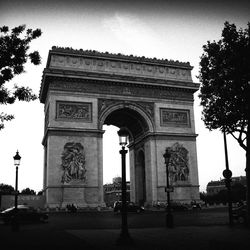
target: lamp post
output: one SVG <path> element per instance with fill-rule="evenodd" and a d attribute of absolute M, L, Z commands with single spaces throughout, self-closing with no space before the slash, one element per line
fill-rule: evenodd
<path fill-rule="evenodd" d="M 166 189 L 167 195 L 167 207 L 166 222 L 166 226 L 169 228 L 173 228 L 173 216 L 171 212 L 170 191 L 171 193 L 169 182 L 169 165 L 171 154 L 169 150 L 167 148 L 163 156 L 165 160 L 166 170 L 166 185 L 167 185 Z"/>
<path fill-rule="evenodd" d="M 122 127 L 118 132 L 120 144 L 123 148 L 119 151 L 121 155 L 122 171 L 122 187 L 121 185 L 122 191 L 122 210 L 121 208 L 122 216 L 122 221 L 121 232 L 117 242 L 118 245 L 127 245 L 131 243 L 131 239 L 128 230 L 127 216 L 126 193 L 126 154 L 128 151 L 124 149 L 128 142 L 128 132 L 126 128 Z"/>
<path fill-rule="evenodd" d="M 15 214 L 14 219 L 12 223 L 12 230 L 14 231 L 18 231 L 19 229 L 19 225 L 17 217 L 17 213 L 18 197 L 18 168 L 20 164 L 21 156 L 20 156 L 18 151 L 17 151 L 15 156 L 13 157 L 14 161 L 14 165 L 16 166 L 16 172 L 15 189 L 15 205 L 14 203 L 15 209 Z"/>
<path fill-rule="evenodd" d="M 226 168 L 223 172 L 223 175 L 225 179 L 225 183 L 228 191 L 228 205 L 229 221 L 229 225 L 232 226 L 233 226 L 232 208 L 232 202 L 231 185 L 231 181 L 232 173 L 230 169 L 229 170 L 228 155 L 227 147 L 226 134 L 224 130 L 223 132 L 224 142 L 225 154 L 225 158 Z"/>

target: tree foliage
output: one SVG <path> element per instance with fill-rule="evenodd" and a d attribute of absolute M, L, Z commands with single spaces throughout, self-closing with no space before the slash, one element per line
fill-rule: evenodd
<path fill-rule="evenodd" d="M 21 25 L 10 30 L 7 26 L 0 27 L 0 104 L 13 104 L 16 99 L 22 101 L 28 101 L 35 100 L 37 97 L 32 91 L 29 87 L 20 87 L 16 84 L 12 90 L 10 90 L 5 86 L 7 82 L 11 81 L 15 75 L 18 75 L 25 72 L 24 67 L 25 63 L 29 61 L 35 65 L 39 65 L 41 62 L 41 58 L 38 51 L 29 52 L 30 45 L 31 41 L 41 36 L 41 30 L 39 29 L 31 30 L 33 29 L 26 29 L 26 25 Z M 2 113 L 0 113 L 0 131 L 4 126 L 4 121 L 12 120 L 15 116 Z"/>
<path fill-rule="evenodd" d="M 225 189 L 221 190 L 217 193 L 208 195 L 209 194 L 204 193 L 200 193 L 200 196 L 201 200 L 208 204 L 212 205 L 213 204 L 219 204 L 221 203 L 226 204 L 228 201 L 228 192 L 225 187 Z M 246 187 L 240 183 L 236 183 L 232 185 L 231 190 L 231 199 L 233 203 L 236 203 L 246 199 Z"/>
<path fill-rule="evenodd" d="M 207 44 L 202 47 L 204 51 L 201 57 L 199 78 L 201 83 L 200 93 L 201 103 L 203 107 L 202 118 L 207 128 L 211 130 L 218 129 L 231 134 L 238 142 L 243 149 L 247 150 L 246 142 L 248 119 L 248 112 L 250 112 L 249 104 L 250 90 L 250 22 L 247 28 L 243 30 L 241 27 L 238 31 L 235 25 L 225 22 L 223 31 L 222 32 L 222 37 L 219 41 L 207 42 Z"/>
<path fill-rule="evenodd" d="M 45 193 L 43 192 L 45 191 L 41 190 L 39 191 L 38 191 L 37 195 L 43 195 Z"/>
<path fill-rule="evenodd" d="M 0 194 L 11 194 L 15 191 L 14 187 L 13 187 L 10 185 L 1 183 L 0 186 Z"/>
<path fill-rule="evenodd" d="M 36 195 L 36 192 L 33 190 L 29 188 L 26 188 L 22 190 L 21 193 L 21 194 L 30 195 Z"/>

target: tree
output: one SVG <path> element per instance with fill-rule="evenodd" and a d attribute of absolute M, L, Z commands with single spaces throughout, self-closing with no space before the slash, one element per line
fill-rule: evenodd
<path fill-rule="evenodd" d="M 210 130 L 219 129 L 223 132 L 231 135 L 237 140 L 239 144 L 246 152 L 246 168 L 247 190 L 246 198 L 248 206 L 248 223 L 250 226 L 250 130 L 249 126 L 250 114 L 250 30 L 250 22 L 245 30 L 241 28 L 237 30 L 235 24 L 230 24 L 226 21 L 222 33 L 222 38 L 218 41 L 208 42 L 203 47 L 204 51 L 201 57 L 199 78 L 201 83 L 200 93 L 201 105 L 203 106 L 202 117 L 206 127 Z"/>
<path fill-rule="evenodd" d="M 13 187 L 10 185 L 1 183 L 0 186 L 0 194 L 11 194 L 15 191 L 14 187 Z"/>
<path fill-rule="evenodd" d="M 45 193 L 43 192 L 45 191 L 41 190 L 36 194 L 39 195 L 43 195 Z"/>
<path fill-rule="evenodd" d="M 25 188 L 27 189 L 23 189 L 21 192 L 21 194 L 32 195 L 36 195 L 36 192 L 33 190 L 29 188 Z"/>
<path fill-rule="evenodd" d="M 41 36 L 41 30 L 39 29 L 34 30 L 30 29 L 26 29 L 26 25 L 21 25 L 14 28 L 10 31 L 8 26 L 0 27 L 0 104 L 13 104 L 17 98 L 19 101 L 29 101 L 37 99 L 37 97 L 32 91 L 29 87 L 17 86 L 16 84 L 11 92 L 5 85 L 8 82 L 13 79 L 14 76 L 20 74 L 24 72 L 24 64 L 29 60 L 32 64 L 37 65 L 41 64 L 41 59 L 38 51 L 28 52 L 30 45 L 29 47 L 31 41 Z M 4 128 L 4 121 L 13 120 L 14 116 L 0 112 L 0 130 Z"/>
<path fill-rule="evenodd" d="M 240 183 L 236 183 L 232 185 L 232 198 L 233 202 L 241 202 L 239 201 L 245 200 L 246 194 L 246 187 Z"/>

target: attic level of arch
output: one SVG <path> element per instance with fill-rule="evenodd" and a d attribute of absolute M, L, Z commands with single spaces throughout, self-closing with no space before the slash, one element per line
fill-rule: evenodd
<path fill-rule="evenodd" d="M 63 91 L 99 94 L 125 96 L 150 98 L 157 99 L 167 99 L 174 100 L 189 101 L 193 102 L 193 93 L 197 90 L 197 86 L 193 86 L 185 89 L 184 84 L 169 81 L 165 82 L 165 85 L 161 84 L 153 84 L 133 82 L 125 81 L 103 80 L 80 78 L 73 77 L 67 76 L 57 76 L 47 75 L 44 80 L 40 92 L 40 102 L 45 103 L 46 98 L 48 90 Z"/>
<path fill-rule="evenodd" d="M 148 58 L 144 56 L 126 55 L 119 53 L 118 54 L 107 52 L 102 52 L 94 50 L 92 50 L 74 49 L 70 47 L 66 47 L 52 46 L 52 50 L 50 50 L 50 55 L 54 53 L 56 54 L 69 55 L 73 56 L 75 55 L 77 56 L 82 55 L 91 57 L 102 58 L 110 58 L 114 59 L 139 62 L 139 63 L 143 62 L 150 63 L 150 64 L 154 63 L 172 66 L 188 68 L 188 69 L 192 69 L 193 68 L 190 64 L 189 62 L 183 62 L 165 59 L 152 58 Z"/>

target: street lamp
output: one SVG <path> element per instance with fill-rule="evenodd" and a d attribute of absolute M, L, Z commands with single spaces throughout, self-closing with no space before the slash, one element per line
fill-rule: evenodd
<path fill-rule="evenodd" d="M 169 228 L 173 228 L 173 216 L 171 212 L 170 191 L 171 193 L 171 191 L 169 183 L 169 164 L 171 156 L 171 154 L 169 150 L 167 148 L 163 156 L 165 160 L 166 170 L 166 183 L 167 185 L 166 189 L 167 195 L 167 207 L 166 222 L 166 226 Z"/>
<path fill-rule="evenodd" d="M 18 197 L 18 168 L 20 164 L 21 158 L 21 156 L 20 156 L 18 151 L 17 151 L 15 156 L 13 157 L 14 161 L 14 165 L 16 166 L 16 172 L 15 189 L 15 205 L 14 203 L 15 209 L 15 215 L 12 227 L 13 231 L 17 231 L 19 230 L 19 226 L 17 218 L 17 213 Z"/>
<path fill-rule="evenodd" d="M 122 191 L 122 210 L 121 208 L 122 216 L 122 223 L 121 232 L 117 242 L 118 245 L 127 245 L 131 243 L 132 241 L 129 234 L 128 229 L 127 217 L 126 192 L 126 154 L 128 151 L 124 149 L 128 142 L 128 132 L 126 128 L 122 127 L 117 133 L 118 133 L 120 145 L 122 146 L 122 149 L 119 151 L 121 155 L 122 165 L 122 187 L 121 185 Z"/>
<path fill-rule="evenodd" d="M 232 173 L 230 169 L 229 170 L 228 155 L 227 147 L 226 134 L 224 130 L 223 132 L 224 144 L 225 154 L 225 158 L 226 168 L 223 172 L 223 177 L 224 175 L 226 187 L 228 191 L 228 205 L 229 221 L 229 225 L 232 226 L 233 226 L 232 206 L 232 198 L 231 185 L 231 181 Z"/>

